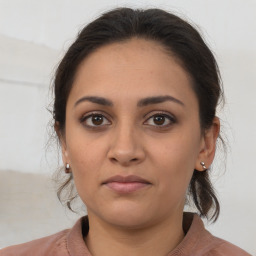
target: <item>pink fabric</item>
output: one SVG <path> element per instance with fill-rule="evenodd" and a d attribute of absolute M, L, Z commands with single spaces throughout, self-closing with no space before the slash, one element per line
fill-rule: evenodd
<path fill-rule="evenodd" d="M 87 217 L 83 217 L 77 221 L 73 228 L 69 230 L 65 230 L 53 235 L 22 244 L 8 247 L 0 250 L 0 256 L 92 256 L 83 240 L 83 232 L 85 236 L 89 229 Z M 226 241 L 213 236 L 205 229 L 202 221 L 198 215 L 190 213 L 184 213 L 183 224 L 183 228 L 186 233 L 185 237 L 177 247 L 166 256 L 250 256 L 250 255 L 238 247 Z"/>

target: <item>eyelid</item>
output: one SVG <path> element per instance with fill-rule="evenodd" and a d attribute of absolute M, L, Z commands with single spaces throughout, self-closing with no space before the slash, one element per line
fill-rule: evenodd
<path fill-rule="evenodd" d="M 108 119 L 111 119 L 105 116 L 108 116 L 105 112 L 101 111 L 93 111 L 82 115 L 83 116 L 79 119 L 81 123 L 83 123 L 88 119 L 94 115 L 99 115 L 106 119 L 106 121 L 107 119 L 110 124 L 112 122 Z M 94 129 L 95 128 L 99 128 L 105 126 L 106 126 L 106 124 L 104 125 L 88 125 L 84 124 L 86 127 Z M 107 125 L 109 125 L 108 123 Z"/>
<path fill-rule="evenodd" d="M 150 126 L 154 126 L 161 129 L 161 128 L 165 128 L 177 122 L 176 117 L 168 112 L 162 111 L 155 111 L 155 113 L 153 113 L 151 112 L 149 117 L 145 120 L 147 121 L 152 118 L 159 115 L 159 116 L 161 115 L 169 119 L 170 120 L 170 124 L 166 125 L 152 125 Z"/>
<path fill-rule="evenodd" d="M 165 117 L 170 120 L 170 124 L 164 125 L 150 125 L 148 126 L 153 126 L 160 129 L 162 128 L 162 129 L 170 126 L 175 123 L 176 123 L 176 117 L 172 114 L 168 112 L 164 111 L 153 111 L 146 115 L 144 115 L 144 117 L 145 119 L 145 116 L 149 116 L 143 124 L 152 118 L 159 115 L 159 116 L 161 115 Z M 88 119 L 94 115 L 100 115 L 104 118 L 108 120 L 108 121 L 111 125 L 111 121 L 109 119 L 108 114 L 103 111 L 93 111 L 85 114 L 80 118 L 80 122 L 83 123 Z M 83 124 L 87 127 L 92 129 L 97 128 L 101 128 L 108 125 L 110 124 L 99 125 L 89 125 Z"/>
<path fill-rule="evenodd" d="M 79 119 L 82 119 L 91 115 L 101 115 L 108 119 L 109 119 L 111 118 L 109 114 L 104 111 L 100 110 L 91 110 L 93 111 L 89 111 L 85 113 L 83 113 L 81 118 Z"/>

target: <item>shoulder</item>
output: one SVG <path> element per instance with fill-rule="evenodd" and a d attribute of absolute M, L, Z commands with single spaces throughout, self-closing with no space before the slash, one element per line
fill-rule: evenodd
<path fill-rule="evenodd" d="M 212 245 L 216 245 L 212 247 L 209 251 L 208 256 L 247 256 L 251 256 L 251 255 L 237 246 L 229 242 L 219 238 L 212 236 Z"/>
<path fill-rule="evenodd" d="M 209 256 L 249 256 L 251 255 L 240 248 L 220 238 L 213 236 L 210 232 L 206 230 L 203 222 L 200 217 L 196 214 L 188 213 L 184 213 L 183 224 L 186 231 L 186 236 L 180 244 L 174 251 L 170 256 L 178 255 Z M 184 254 L 180 254 L 181 251 Z"/>
<path fill-rule="evenodd" d="M 91 256 L 84 242 L 83 237 L 89 229 L 88 218 L 85 216 L 79 219 L 71 229 L 67 229 L 53 235 L 49 236 L 29 242 L 23 244 L 11 246 L 0 250 L 0 256 L 59 256 L 82 255 L 80 254 Z"/>
<path fill-rule="evenodd" d="M 64 256 L 68 256 L 66 237 L 69 230 L 64 230 L 62 231 L 57 233 L 49 236 L 38 239 L 25 243 L 17 245 L 7 247 L 0 250 L 0 256 L 34 256 L 34 255 L 41 256 L 57 256 L 59 255 Z"/>

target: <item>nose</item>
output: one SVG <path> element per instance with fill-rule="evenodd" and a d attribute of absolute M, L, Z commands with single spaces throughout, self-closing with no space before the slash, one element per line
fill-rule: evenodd
<path fill-rule="evenodd" d="M 125 126 L 117 128 L 115 131 L 113 131 L 114 134 L 111 141 L 110 146 L 108 153 L 108 157 L 112 163 L 118 163 L 123 166 L 129 166 L 135 164 L 141 163 L 145 158 L 145 152 L 143 148 L 141 136 L 135 130 L 130 127 L 127 126 L 123 127 Z"/>

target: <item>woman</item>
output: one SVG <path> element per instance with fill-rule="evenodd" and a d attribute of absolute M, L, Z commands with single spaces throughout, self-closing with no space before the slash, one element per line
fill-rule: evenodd
<path fill-rule="evenodd" d="M 174 15 L 158 9 L 136 10 L 121 8 L 106 13 L 83 29 L 60 63 L 56 72 L 54 88 L 55 92 L 54 112 L 55 129 L 61 145 L 63 161 L 68 178 L 61 188 L 58 194 L 73 181 L 80 197 L 87 208 L 88 216 L 81 218 L 72 228 L 44 238 L 20 245 L 12 246 L 1 251 L 0 255 L 44 255 L 71 256 L 88 255 L 98 256 L 133 255 L 194 255 L 249 255 L 238 247 L 213 236 L 205 229 L 199 216 L 216 221 L 219 214 L 220 208 L 209 178 L 209 169 L 213 161 L 220 128 L 220 121 L 215 115 L 217 105 L 222 96 L 218 68 L 213 55 L 195 29 L 186 22 Z M 199 213 L 183 213 L 184 205 L 189 200 L 194 202 Z"/>

